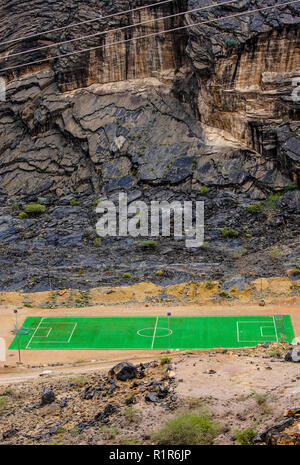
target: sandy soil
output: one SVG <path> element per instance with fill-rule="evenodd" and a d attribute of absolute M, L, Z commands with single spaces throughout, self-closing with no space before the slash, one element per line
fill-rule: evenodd
<path fill-rule="evenodd" d="M 21 308 L 18 313 L 19 323 L 23 323 L 27 316 L 94 316 L 165 315 L 167 311 L 171 311 L 174 316 L 219 315 L 257 315 L 290 314 L 296 338 L 300 338 L 300 296 L 279 300 L 275 303 L 263 307 L 253 304 L 219 305 L 202 305 L 192 304 L 186 305 L 182 304 L 178 305 L 141 304 L 101 305 L 83 308 L 61 308 L 51 309 L 29 308 Z M 6 362 L 0 362 L 0 382 L 9 382 L 10 379 L 15 381 L 30 377 L 38 376 L 42 368 L 50 367 L 57 372 L 62 372 L 69 369 L 70 365 L 79 372 L 84 366 L 97 367 L 103 367 L 110 366 L 116 362 L 125 359 L 133 361 L 151 360 L 159 355 L 162 351 L 75 351 L 50 351 L 46 350 L 38 351 L 22 351 L 22 358 L 23 366 L 17 365 L 18 357 L 17 351 L 6 351 Z M 0 337 L 4 338 L 7 348 L 13 339 L 12 328 L 14 327 L 15 319 L 12 306 L 0 306 Z M 56 364 L 62 364 L 67 366 L 52 366 Z"/>
<path fill-rule="evenodd" d="M 99 385 L 99 377 L 107 374 L 108 369 L 101 371 L 98 366 L 69 368 L 68 373 L 52 374 L 12 385 L 1 385 L 0 394 L 8 396 L 7 410 L 0 420 L 0 439 L 2 433 L 13 428 L 18 428 L 18 434 L 4 442 L 24 444 L 50 443 L 56 444 L 122 444 L 122 439 L 130 439 L 132 444 L 152 444 L 151 434 L 161 427 L 164 422 L 183 413 L 209 411 L 214 422 L 220 425 L 218 437 L 214 440 L 214 444 L 238 444 L 234 439 L 235 431 L 251 428 L 260 433 L 283 418 L 286 410 L 298 407 L 300 400 L 300 387 L 299 364 L 284 361 L 285 346 L 273 343 L 268 349 L 264 347 L 234 351 L 170 354 L 172 362 L 167 368 L 159 364 L 141 380 L 137 379 L 118 383 L 118 388 L 114 394 L 103 397 L 84 400 L 80 394 L 86 386 Z M 75 432 L 76 427 L 81 421 L 88 422 L 108 403 L 116 404 L 121 407 L 118 413 L 110 417 L 108 429 L 118 431 L 112 436 L 107 436 L 99 425 Z M 173 378 L 171 391 L 165 402 L 149 403 L 144 400 L 149 380 L 166 379 L 166 372 Z M 40 400 L 44 386 L 51 386 L 56 396 L 56 403 L 39 408 L 34 407 Z M 139 417 L 131 420 L 126 414 L 125 399 L 133 395 L 137 397 L 132 409 Z M 57 426 L 64 429 L 63 435 L 48 434 L 49 428 Z M 58 405 L 63 399 L 67 399 L 67 406 L 62 408 Z M 77 368 L 82 371 L 79 377 Z"/>

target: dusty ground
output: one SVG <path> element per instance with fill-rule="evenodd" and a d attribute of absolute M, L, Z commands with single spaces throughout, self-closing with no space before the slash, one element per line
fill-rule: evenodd
<path fill-rule="evenodd" d="M 208 410 L 212 416 L 212 420 L 220 425 L 219 435 L 214 440 L 214 444 L 237 444 L 235 437 L 235 430 L 243 430 L 250 427 L 259 433 L 283 418 L 286 410 L 300 405 L 300 379 L 299 364 L 284 361 L 285 348 L 280 344 L 274 344 L 268 348 L 242 349 L 244 350 L 203 353 L 186 353 L 170 355 L 173 363 L 162 366 L 158 363 L 145 371 L 145 378 L 118 382 L 115 392 L 102 398 L 82 399 L 84 388 L 108 384 L 105 377 L 108 372 L 95 366 L 92 371 L 83 370 L 79 375 L 73 368 L 68 368 L 68 373 L 52 374 L 25 382 L 0 386 L 0 399 L 4 396 L 7 402 L 0 412 L 0 442 L 15 444 L 156 444 L 152 434 L 159 429 L 165 421 L 181 414 Z M 170 387 L 169 395 L 164 399 L 154 403 L 145 402 L 145 396 L 151 389 L 149 385 L 153 379 Z M 107 404 L 117 406 L 117 411 L 106 420 L 95 425 L 89 423 Z M 41 394 L 45 386 L 50 386 L 57 397 L 51 405 L 40 406 Z M 134 402 L 128 406 L 127 399 L 134 397 Z M 8 437 L 2 438 L 8 432 Z"/>

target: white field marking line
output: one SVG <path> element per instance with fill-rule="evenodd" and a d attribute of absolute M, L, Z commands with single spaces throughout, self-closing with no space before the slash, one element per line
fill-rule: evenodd
<path fill-rule="evenodd" d="M 260 327 L 261 337 L 273 337 L 273 335 L 264 335 L 263 332 L 264 329 L 269 329 L 271 328 L 274 332 L 274 327 L 268 326 L 262 326 Z"/>
<path fill-rule="evenodd" d="M 77 323 L 75 323 L 75 324 L 68 340 L 67 343 L 69 343 L 72 337 L 77 326 Z"/>
<path fill-rule="evenodd" d="M 58 324 L 63 324 L 74 325 L 71 331 L 68 341 L 32 341 L 32 344 L 36 343 L 37 344 L 52 344 L 50 343 L 57 344 L 66 344 L 70 342 L 70 338 L 72 337 L 76 327 L 77 327 L 77 323 L 65 322 L 60 323 L 58 322 L 52 322 Z M 35 338 L 40 337 L 44 337 L 45 339 L 45 336 L 35 336 Z M 50 323 L 46 323 L 44 324 L 48 324 Z M 45 327 L 48 328 L 48 326 Z M 52 327 L 51 330 L 53 329 Z"/>
<path fill-rule="evenodd" d="M 270 325 L 265 328 L 272 327 L 274 324 L 274 321 L 270 320 L 268 321 L 237 321 L 237 338 L 238 342 L 259 342 L 259 340 L 240 340 L 240 334 L 239 323 L 244 324 L 251 324 L 255 323 L 256 324 L 265 323 L 269 323 L 269 324 Z M 262 336 L 265 337 L 273 337 L 271 336 Z M 271 327 L 270 324 L 271 323 L 273 323 L 273 325 Z M 277 341 L 278 343 L 278 339 L 277 337 Z M 260 327 L 261 329 L 261 326 Z M 273 328 L 274 330 L 274 327 Z"/>
<path fill-rule="evenodd" d="M 53 327 L 48 327 L 44 326 L 46 327 L 42 327 L 39 329 L 48 329 L 48 333 L 44 336 L 38 335 L 34 337 L 38 338 L 45 338 L 49 337 L 50 332 L 51 334 L 52 328 Z"/>
<path fill-rule="evenodd" d="M 273 314 L 273 322 L 275 330 L 276 337 L 277 343 L 278 341 L 278 335 L 276 325 L 275 318 Z"/>
<path fill-rule="evenodd" d="M 153 349 L 154 342 L 155 338 L 156 330 L 157 330 L 158 318 L 159 318 L 157 315 L 156 322 L 154 332 L 152 342 L 151 349 Z"/>
<path fill-rule="evenodd" d="M 27 345 L 26 344 L 26 349 L 28 348 L 31 342 L 31 341 L 33 338 L 35 334 L 42 322 L 44 318 L 45 317 L 41 318 L 41 319 L 38 325 L 32 335 Z"/>

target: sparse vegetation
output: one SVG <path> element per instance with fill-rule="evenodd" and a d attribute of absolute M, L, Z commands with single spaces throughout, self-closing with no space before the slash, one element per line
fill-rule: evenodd
<path fill-rule="evenodd" d="M 100 237 L 96 237 L 93 241 L 93 245 L 96 247 L 100 247 L 101 245 L 101 239 Z"/>
<path fill-rule="evenodd" d="M 141 416 L 140 412 L 135 409 L 131 407 L 128 408 L 123 411 L 123 414 L 125 418 L 128 423 L 137 423 L 140 421 L 141 417 Z"/>
<path fill-rule="evenodd" d="M 279 248 L 275 248 L 270 251 L 270 255 L 271 259 L 275 261 L 276 260 L 280 259 L 282 257 L 282 253 L 280 249 Z"/>
<path fill-rule="evenodd" d="M 280 198 L 282 194 L 278 193 L 277 194 L 271 193 L 264 202 L 264 209 L 268 210 L 271 209 L 276 210 L 277 208 L 276 201 Z"/>
<path fill-rule="evenodd" d="M 160 430 L 153 434 L 153 439 L 158 441 L 162 444 L 171 445 L 207 445 L 212 444 L 213 441 L 217 436 L 219 432 L 219 425 L 213 422 L 209 414 L 205 413 L 194 414 L 192 413 L 186 413 L 170 420 L 166 421 L 164 425 Z"/>
<path fill-rule="evenodd" d="M 261 410 L 263 414 L 267 414 L 271 413 L 271 410 L 267 404 L 268 395 L 266 394 L 261 394 L 254 391 L 253 394 L 253 396 L 256 401 L 257 405 Z"/>
<path fill-rule="evenodd" d="M 71 379 L 71 383 L 70 384 L 76 387 L 82 387 L 88 383 L 88 378 L 84 376 L 78 376 Z"/>
<path fill-rule="evenodd" d="M 118 428 L 114 426 L 101 426 L 99 429 L 100 432 L 103 437 L 103 439 L 110 440 L 114 440 L 119 432 Z"/>
<path fill-rule="evenodd" d="M 231 297 L 231 295 L 227 292 L 228 291 L 222 290 L 218 293 L 218 296 L 224 299 L 230 299 Z"/>
<path fill-rule="evenodd" d="M 226 48 L 232 48 L 237 46 L 238 45 L 238 41 L 236 39 L 232 38 L 226 38 L 225 40 L 225 44 Z"/>
<path fill-rule="evenodd" d="M 34 204 L 29 204 L 25 205 L 25 213 L 31 216 L 38 216 L 44 213 L 46 209 L 46 207 L 45 206 L 38 203 Z"/>
<path fill-rule="evenodd" d="M 20 212 L 20 214 L 18 216 L 19 219 L 24 219 L 28 218 L 28 217 L 27 213 L 23 211 L 24 212 Z"/>
<path fill-rule="evenodd" d="M 147 241 L 143 241 L 138 244 L 140 248 L 141 247 L 147 249 L 151 249 L 157 247 L 158 244 L 157 241 L 151 240 L 145 240 Z"/>
<path fill-rule="evenodd" d="M 201 194 L 205 194 L 209 192 L 209 188 L 207 186 L 204 186 L 200 187 L 199 191 Z"/>
<path fill-rule="evenodd" d="M 79 204 L 79 202 L 75 199 L 71 199 L 70 204 L 70 206 L 78 206 Z"/>
<path fill-rule="evenodd" d="M 254 439 L 257 434 L 258 433 L 251 428 L 247 428 L 247 429 L 241 431 L 237 430 L 234 431 L 235 433 L 236 438 L 237 442 L 241 445 L 252 445 Z"/>
<path fill-rule="evenodd" d="M 1 395 L 0 398 L 0 417 L 3 414 L 7 406 L 8 402 L 8 397 L 4 395 Z"/>
<path fill-rule="evenodd" d="M 221 231 L 222 231 L 222 236 L 225 238 L 233 238 L 237 237 L 237 231 L 235 229 L 231 228 L 224 227 Z"/>
<path fill-rule="evenodd" d="M 262 204 L 257 202 L 257 203 L 252 204 L 248 206 L 248 211 L 253 214 L 258 214 L 262 212 L 263 208 Z"/>
<path fill-rule="evenodd" d="M 165 356 L 161 358 L 160 365 L 163 365 L 171 363 L 171 359 L 169 357 Z"/>
<path fill-rule="evenodd" d="M 131 274 L 127 272 L 128 273 L 125 273 L 121 276 L 125 279 L 130 279 L 131 278 Z"/>
<path fill-rule="evenodd" d="M 209 289 L 213 289 L 215 286 L 215 282 L 211 280 L 209 280 L 205 282 L 205 288 L 211 290 Z"/>

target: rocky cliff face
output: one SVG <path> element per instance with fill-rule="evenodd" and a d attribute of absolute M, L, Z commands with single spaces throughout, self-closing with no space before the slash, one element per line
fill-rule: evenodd
<path fill-rule="evenodd" d="M 53 281 L 58 285 L 69 283 L 68 266 L 91 267 L 91 275 L 97 264 L 102 263 L 99 281 L 80 278 L 71 285 L 85 287 L 106 282 L 105 265 L 117 266 L 118 257 L 123 254 L 130 261 L 140 260 L 139 273 L 133 279 L 151 279 L 151 260 L 157 260 L 157 252 L 139 256 L 132 240 L 104 240 L 105 250 L 96 249 L 94 201 L 100 197 L 115 198 L 120 190 L 128 193 L 131 200 L 204 200 L 206 208 L 206 241 L 214 245 L 210 250 L 193 250 L 193 259 L 197 264 L 195 276 L 217 277 L 245 265 L 255 274 L 284 273 L 286 266 L 295 266 L 298 256 L 297 230 L 299 223 L 299 102 L 292 98 L 294 80 L 299 76 L 299 8 L 297 4 L 237 17 L 230 16 L 265 6 L 264 2 L 245 0 L 237 3 L 124 30 L 64 45 L 0 61 L 0 69 L 60 54 L 130 38 L 179 26 L 187 22 L 201 22 L 225 16 L 229 18 L 164 35 L 140 40 L 2 73 L 7 83 L 6 101 L 0 104 L 0 192 L 1 196 L 0 239 L 2 243 L 2 288 L 45 289 L 48 285 L 49 268 L 54 268 L 61 278 Z M 154 0 L 104 2 L 92 1 L 32 1 L 29 6 L 18 0 L 1 2 L 0 36 L 7 40 L 135 7 L 150 4 Z M 199 0 L 185 2 L 180 0 L 137 12 L 49 34 L 42 34 L 37 38 L 0 46 L 2 56 L 98 32 L 205 6 L 206 2 Z M 166 266 L 179 260 L 189 268 L 191 254 L 179 242 L 164 240 L 165 253 L 159 257 Z M 18 219 L 25 204 L 38 200 L 46 205 L 46 213 L 39 218 Z M 269 251 L 285 240 L 284 260 L 272 260 Z M 262 201 L 257 217 L 250 213 L 248 207 L 254 202 Z M 223 227 L 233 228 L 237 235 L 230 239 L 222 234 Z M 25 268 L 14 268 L 20 258 L 33 270 L 28 275 Z M 186 275 L 173 274 L 168 279 L 187 279 Z M 75 198 L 79 206 L 70 206 L 70 201 Z M 268 267 L 259 267 L 267 261 Z M 268 257 L 261 255 L 266 249 Z"/>

